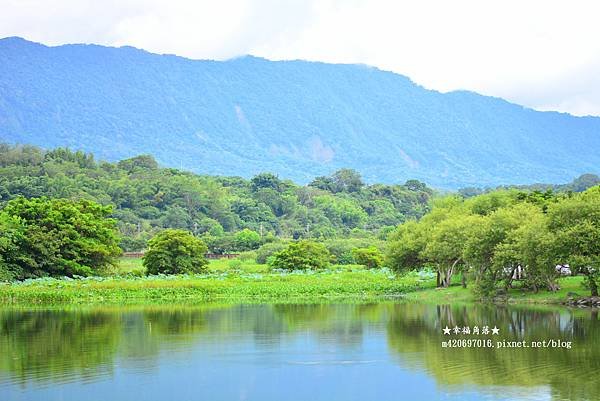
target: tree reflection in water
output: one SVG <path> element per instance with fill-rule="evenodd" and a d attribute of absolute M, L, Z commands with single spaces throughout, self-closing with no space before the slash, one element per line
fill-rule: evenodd
<path fill-rule="evenodd" d="M 191 349 L 241 350 L 246 352 L 274 354 L 284 345 L 300 339 L 311 356 L 321 357 L 325 349 L 331 357 L 350 355 L 368 356 L 363 348 L 370 340 L 382 345 L 396 366 L 424 372 L 434 378 L 439 387 L 458 392 L 465 387 L 503 391 L 510 388 L 548 388 L 554 399 L 595 399 L 600 392 L 600 381 L 596 377 L 600 369 L 600 323 L 597 311 L 487 305 L 437 306 L 408 303 L 308 305 L 171 306 L 58 310 L 0 309 L 0 380 L 25 386 L 29 383 L 57 384 L 78 381 L 90 382 L 118 374 L 114 366 L 150 374 L 160 366 L 162 354 L 170 358 L 191 358 Z M 441 348 L 441 341 L 450 338 L 479 338 L 475 336 L 444 336 L 441 329 L 446 326 L 499 326 L 500 336 L 488 336 L 493 339 L 537 341 L 553 338 L 573 342 L 572 349 L 511 349 Z"/>

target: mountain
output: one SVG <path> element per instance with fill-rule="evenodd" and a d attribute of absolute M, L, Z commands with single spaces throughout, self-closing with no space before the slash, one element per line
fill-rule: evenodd
<path fill-rule="evenodd" d="M 17 38 L 0 39 L 0 142 L 33 144 L 49 148 L 64 146 L 93 152 L 105 159 L 116 160 L 142 153 L 152 153 L 161 164 L 208 174 L 251 176 L 265 170 L 302 182 L 345 166 L 358 170 L 368 182 L 399 183 L 413 177 L 440 188 L 568 181 L 583 173 L 600 171 L 600 117 L 578 117 L 556 112 L 539 112 L 499 99 L 462 91 L 444 94 L 419 87 L 404 76 L 365 66 L 296 61 L 276 62 L 250 56 L 224 61 L 198 61 L 170 55 L 157 55 L 130 47 L 113 48 L 94 45 L 69 45 L 50 47 Z"/>

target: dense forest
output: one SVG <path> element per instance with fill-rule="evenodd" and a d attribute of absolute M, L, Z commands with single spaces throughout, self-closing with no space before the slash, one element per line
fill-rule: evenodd
<path fill-rule="evenodd" d="M 597 174 L 586 173 L 588 174 L 583 174 L 572 181 L 572 182 L 564 184 L 556 184 L 540 183 L 525 185 L 506 185 L 493 188 L 467 187 L 459 189 L 457 193 L 466 198 L 475 196 L 503 189 L 507 190 L 511 189 L 515 189 L 523 191 L 552 192 L 582 192 L 592 187 L 600 184 L 600 178 Z"/>
<path fill-rule="evenodd" d="M 342 169 L 329 176 L 317 177 L 307 186 L 300 186 L 269 173 L 262 173 L 248 180 L 238 177 L 205 176 L 169 168 L 161 168 L 151 156 L 142 155 L 114 163 L 96 161 L 92 154 L 61 148 L 48 151 L 32 146 L 18 146 L 0 145 L 0 205 L 16 197 L 35 198 L 41 197 L 91 200 L 113 208 L 112 216 L 116 219 L 122 237 L 121 246 L 126 251 L 142 250 L 152 236 L 164 228 L 184 229 L 203 237 L 213 252 L 230 252 L 251 249 L 276 237 L 293 239 L 308 238 L 330 240 L 341 237 L 382 239 L 397 225 L 409 219 L 419 218 L 427 212 L 434 191 L 418 180 L 411 180 L 402 185 L 365 184 L 357 172 L 349 169 Z"/>

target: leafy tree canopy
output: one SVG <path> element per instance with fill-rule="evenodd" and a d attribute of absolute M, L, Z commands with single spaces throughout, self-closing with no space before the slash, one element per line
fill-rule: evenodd
<path fill-rule="evenodd" d="M 0 213 L 0 270 L 4 271 L 3 275 L 18 279 L 46 276 L 69 276 L 80 275 L 85 276 L 97 273 L 113 264 L 116 257 L 122 252 L 118 246 L 118 237 L 115 220 L 107 217 L 113 212 L 111 206 L 102 206 L 94 202 L 86 200 L 72 201 L 74 200 L 41 198 L 27 199 L 19 197 L 8 202 Z"/>
<path fill-rule="evenodd" d="M 274 254 L 270 262 L 270 266 L 274 268 L 288 270 L 303 270 L 320 269 L 325 268 L 329 265 L 330 255 L 326 248 L 323 244 L 307 240 L 302 240 L 291 243 L 284 249 Z"/>
<path fill-rule="evenodd" d="M 159 233 L 148 242 L 148 249 L 143 258 L 143 263 L 147 270 L 147 274 L 176 274 L 199 273 L 205 270 L 208 262 L 205 258 L 208 249 L 202 240 L 193 236 L 190 232 L 184 230 L 170 229 L 166 229 Z"/>

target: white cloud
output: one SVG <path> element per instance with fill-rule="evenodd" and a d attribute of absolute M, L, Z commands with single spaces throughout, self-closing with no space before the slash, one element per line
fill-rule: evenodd
<path fill-rule="evenodd" d="M 272 59 L 300 59 L 367 64 L 404 74 L 426 87 L 443 91 L 465 89 L 502 97 L 534 108 L 600 115 L 600 80 L 597 73 L 600 63 L 600 26 L 597 22 L 600 6 L 596 1 L 573 0 L 568 2 L 556 0 L 499 1 L 461 0 L 382 1 L 374 0 L 229 0 L 213 1 L 105 0 L 101 2 L 90 0 L 0 0 L 0 36 L 19 36 L 49 44 L 83 42 L 110 45 L 130 45 L 161 53 L 172 53 L 192 58 L 224 59 L 244 54 L 252 54 Z"/>

